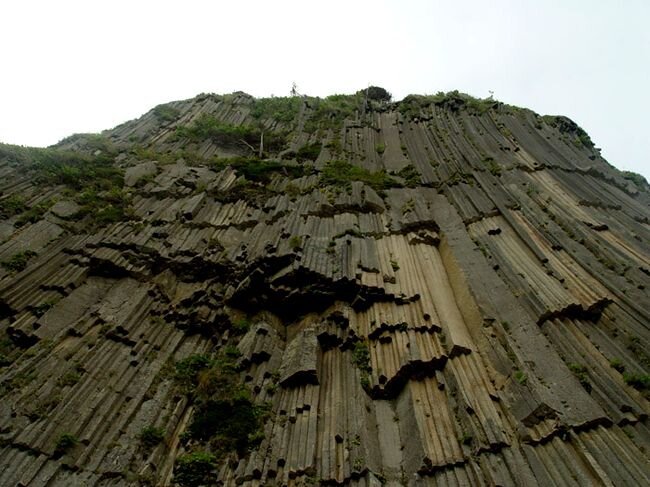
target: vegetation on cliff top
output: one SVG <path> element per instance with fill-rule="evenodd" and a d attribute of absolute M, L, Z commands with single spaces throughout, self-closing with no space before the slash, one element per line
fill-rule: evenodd
<path fill-rule="evenodd" d="M 17 165 L 20 170 L 29 172 L 38 184 L 53 186 L 64 186 L 60 196 L 72 197 L 82 207 L 76 218 L 88 216 L 91 225 L 101 225 L 131 219 L 130 198 L 123 189 L 124 184 L 123 171 L 114 164 L 115 153 L 108 150 L 108 144 L 101 138 L 101 143 L 96 140 L 94 147 L 102 147 L 106 150 L 96 149 L 91 153 L 54 148 L 33 148 L 0 144 L 0 160 L 5 160 Z M 0 203 L 0 213 L 9 216 L 20 215 L 16 222 L 17 227 L 40 220 L 53 203 L 53 201 L 42 202 L 30 208 L 18 195 Z"/>

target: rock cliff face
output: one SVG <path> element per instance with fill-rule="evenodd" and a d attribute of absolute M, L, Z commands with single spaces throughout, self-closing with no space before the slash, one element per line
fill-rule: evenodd
<path fill-rule="evenodd" d="M 76 135 L 47 150 L 0 146 L 0 439 L 0 485 L 529 485 L 647 485 L 650 481 L 648 414 L 650 323 L 650 193 L 646 181 L 610 167 L 578 125 L 563 117 L 541 117 L 531 111 L 457 94 L 408 97 L 399 104 L 364 91 L 350 96 L 255 99 L 245 94 L 206 95 L 165 105 L 98 136 Z"/>

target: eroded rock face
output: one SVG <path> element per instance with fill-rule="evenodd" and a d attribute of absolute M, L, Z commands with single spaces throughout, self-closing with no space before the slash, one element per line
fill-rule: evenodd
<path fill-rule="evenodd" d="M 100 153 L 95 139 L 71 138 L 60 147 L 109 159 L 94 175 L 117 170 L 127 188 L 107 187 L 106 179 L 74 202 L 65 199 L 66 178 L 35 183 L 30 156 L 4 147 L 0 153 L 1 193 L 0 348 L 0 485 L 169 485 L 188 482 L 182 459 L 197 451 L 213 456 L 201 483 L 227 485 L 648 485 L 648 385 L 650 192 L 609 166 L 567 119 L 543 118 L 529 111 L 452 94 L 444 99 L 416 97 L 394 104 L 351 97 L 324 116 L 317 98 L 257 100 L 240 93 L 226 96 L 207 95 L 167 105 L 103 134 Z M 265 410 L 260 433 L 247 451 L 220 450 L 221 441 L 189 434 L 208 400 L 179 383 L 174 363 L 229 356 L 245 396 Z M 195 385 L 204 395 L 209 378 L 204 372 Z"/>

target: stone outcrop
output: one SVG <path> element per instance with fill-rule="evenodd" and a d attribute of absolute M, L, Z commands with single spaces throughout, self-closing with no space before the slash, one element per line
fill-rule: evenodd
<path fill-rule="evenodd" d="M 227 96 L 207 95 L 168 104 L 97 136 L 73 136 L 48 151 L 62 155 L 59 167 L 73 167 L 73 153 L 102 163 L 88 178 L 117 170 L 124 185 L 71 194 L 68 168 L 55 180 L 41 171 L 52 162 L 24 149 L 5 147 L 0 152 L 0 373 L 0 485 L 173 485 L 179 478 L 179 458 L 196 451 L 216 452 L 215 444 L 187 436 L 199 409 L 199 396 L 183 391 L 174 375 L 174 365 L 194 356 L 216 357 L 236 351 L 236 374 L 256 405 L 267 408 L 258 440 L 248 451 L 228 451 L 216 457 L 204 482 L 222 485 L 647 485 L 650 481 L 648 414 L 650 324 L 650 189 L 609 165 L 580 128 L 564 117 L 541 117 L 530 111 L 453 93 L 442 97 L 409 97 L 400 103 L 364 99 L 363 93 L 331 99 L 298 98 L 258 100 L 237 92 Z M 148 445 L 143 432 L 156 430 L 159 438 Z"/>

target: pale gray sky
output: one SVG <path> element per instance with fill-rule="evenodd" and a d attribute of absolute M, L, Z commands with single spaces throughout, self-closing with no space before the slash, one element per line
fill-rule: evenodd
<path fill-rule="evenodd" d="M 536 0 L 448 1 L 431 0 L 367 1 L 249 1 L 25 0 L 1 2 L 0 141 L 45 147 L 74 132 L 97 132 L 138 116 L 160 103 L 194 96 L 201 92 L 224 93 L 241 90 L 256 96 L 287 95 L 294 80 L 302 93 L 317 96 L 354 92 L 370 83 L 387 88 L 398 100 L 410 93 L 432 93 L 457 89 L 478 97 L 487 97 L 492 89 L 497 99 L 545 114 L 566 114 L 585 129 L 612 165 L 650 176 L 650 93 L 650 0 Z"/>

